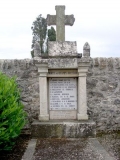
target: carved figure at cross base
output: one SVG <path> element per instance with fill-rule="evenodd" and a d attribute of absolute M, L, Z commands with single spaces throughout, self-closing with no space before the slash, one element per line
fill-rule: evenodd
<path fill-rule="evenodd" d="M 65 6 L 63 5 L 59 5 L 61 6 L 55 6 L 56 11 L 56 15 L 49 15 L 48 13 L 47 18 L 47 22 L 48 26 L 52 25 L 56 25 L 56 41 L 65 41 L 65 25 L 69 25 L 71 26 L 73 25 L 75 20 L 74 15 L 65 15 Z"/>

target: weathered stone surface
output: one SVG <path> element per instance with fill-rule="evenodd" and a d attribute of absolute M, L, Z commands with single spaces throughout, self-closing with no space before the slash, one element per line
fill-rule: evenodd
<path fill-rule="evenodd" d="M 41 55 L 41 51 L 40 44 L 37 42 L 35 42 L 34 47 L 34 57 L 40 57 Z"/>
<path fill-rule="evenodd" d="M 75 20 L 74 15 L 72 14 L 70 15 L 65 15 L 65 25 L 69 25 L 72 26 L 74 24 Z M 47 22 L 48 26 L 55 25 L 56 25 L 56 15 L 52 15 L 48 14 L 47 17 Z"/>
<path fill-rule="evenodd" d="M 110 130 L 119 130 L 120 128 L 118 117 L 120 117 L 119 106 L 120 86 L 119 72 L 120 58 L 94 58 L 96 59 L 92 59 L 93 63 L 91 70 L 93 74 L 90 77 L 88 74 L 87 83 L 88 105 L 88 111 L 89 117 L 97 122 L 97 130 L 109 131 Z M 93 83 L 93 79 L 94 77 L 95 81 L 94 85 L 91 83 Z"/>
<path fill-rule="evenodd" d="M 62 69 L 64 70 L 59 69 L 55 70 L 57 69 L 49 69 L 48 75 L 46 76 L 54 78 L 52 77 L 68 77 L 66 78 L 71 77 L 78 77 L 78 73 L 77 69 Z"/>
<path fill-rule="evenodd" d="M 54 119 L 56 120 L 57 118 L 57 120 L 60 119 L 60 120 L 63 119 L 63 120 L 66 119 L 70 120 L 77 119 L 76 114 L 77 116 L 77 111 L 75 110 L 76 111 L 71 110 L 73 111 L 69 110 L 65 110 L 59 111 L 54 110 L 53 112 L 51 109 L 50 114 L 50 118 L 51 120 Z"/>
<path fill-rule="evenodd" d="M 104 58 L 100 58 L 100 67 L 99 65 L 100 69 L 105 69 L 107 65 L 106 63 L 106 59 Z"/>
<path fill-rule="evenodd" d="M 56 40 L 59 41 L 65 41 L 65 6 L 55 6 L 56 12 Z"/>
<path fill-rule="evenodd" d="M 102 58 L 102 61 L 106 63 L 105 64 L 103 68 L 102 66 L 102 71 L 104 71 L 104 75 L 101 71 L 101 69 L 100 58 L 93 58 L 95 59 L 91 59 L 91 61 L 90 70 L 91 74 L 87 76 L 87 102 L 89 118 L 93 120 L 97 123 L 97 131 L 100 130 L 106 131 L 111 130 L 120 130 L 120 125 L 119 121 L 120 113 L 120 73 L 120 58 L 110 58 L 109 60 L 106 58 Z M 0 71 L 7 74 L 7 75 L 12 76 L 16 75 L 18 84 L 21 90 L 21 99 L 25 106 L 25 110 L 27 111 L 28 115 L 28 119 L 30 123 L 38 119 L 39 111 L 39 79 L 38 70 L 34 63 L 34 59 L 28 59 L 20 60 L 14 59 L 16 60 L 0 60 Z M 47 64 L 48 63 L 49 68 L 51 67 L 58 68 L 62 66 L 68 68 L 74 67 L 77 68 L 77 58 L 67 58 L 67 60 L 61 59 L 57 60 L 53 58 L 50 60 L 42 59 L 43 64 Z M 112 74 L 109 73 L 110 69 L 113 69 Z"/>
<path fill-rule="evenodd" d="M 108 69 L 109 71 L 113 71 L 114 61 L 113 63 L 113 58 L 108 58 L 107 61 L 108 65 Z"/>
<path fill-rule="evenodd" d="M 48 68 L 58 68 L 56 69 L 61 68 L 77 68 L 78 66 L 77 62 L 77 58 L 51 58 L 50 60 L 49 58 L 48 64 Z"/>
<path fill-rule="evenodd" d="M 72 26 L 74 23 L 75 19 L 73 15 L 68 16 L 70 15 L 65 16 L 65 6 L 63 5 L 58 5 L 60 6 L 55 6 L 56 12 L 56 16 L 52 15 L 48 15 L 47 17 L 47 21 L 48 25 L 56 25 L 56 40 L 59 41 L 65 41 L 65 24 Z"/>
<path fill-rule="evenodd" d="M 83 62 L 84 62 L 89 63 L 90 61 L 90 57 L 83 57 L 78 59 L 78 65 L 80 61 L 80 63 Z M 83 63 L 83 64 L 84 64 L 85 63 Z"/>
<path fill-rule="evenodd" d="M 81 68 L 84 67 L 84 63 L 87 62 L 85 63 L 89 65 L 89 59 L 84 59 L 84 57 L 80 59 L 74 58 L 52 58 L 48 60 L 48 68 L 51 69 L 59 69 L 60 68 L 69 69 L 73 68 L 72 69 L 76 68 L 74 69 L 78 68 L 78 64 L 79 66 L 80 64 Z"/>
<path fill-rule="evenodd" d="M 95 68 L 96 67 L 99 66 L 99 62 L 98 58 L 94 58 L 93 60 L 93 64 Z"/>
<path fill-rule="evenodd" d="M 48 44 L 48 50 L 49 56 L 55 57 L 58 56 L 56 57 L 61 56 L 59 57 L 64 56 L 62 57 L 71 56 L 69 57 L 73 56 L 77 56 L 77 46 L 76 42 L 64 41 L 66 42 L 51 41 L 49 41 Z"/>
<path fill-rule="evenodd" d="M 114 104 L 116 105 L 120 105 L 120 99 L 115 99 Z"/>
<path fill-rule="evenodd" d="M 22 160 L 29 160 L 27 159 L 32 160 L 33 158 L 33 156 L 35 151 L 37 140 L 38 139 L 31 139 L 28 144 L 28 146 L 23 156 L 22 155 Z"/>
<path fill-rule="evenodd" d="M 95 137 L 96 135 L 96 126 L 95 122 L 89 121 L 68 121 L 70 122 L 66 121 L 46 122 L 40 122 L 36 121 L 32 123 L 32 137 L 49 138 L 62 138 L 60 137 L 69 138 L 75 138 L 86 137 L 84 138 L 91 137 Z"/>
<path fill-rule="evenodd" d="M 114 58 L 114 66 L 116 69 L 120 69 L 120 58 Z"/>
<path fill-rule="evenodd" d="M 90 46 L 88 42 L 86 42 L 83 47 L 83 56 L 86 57 L 90 57 Z"/>
<path fill-rule="evenodd" d="M 93 89 L 95 86 L 96 88 L 96 85 L 98 81 L 98 80 L 94 78 L 91 78 L 87 79 L 87 87 Z"/>
<path fill-rule="evenodd" d="M 48 59 L 43 59 L 36 57 L 34 59 L 33 57 L 34 64 L 44 64 L 48 63 Z"/>

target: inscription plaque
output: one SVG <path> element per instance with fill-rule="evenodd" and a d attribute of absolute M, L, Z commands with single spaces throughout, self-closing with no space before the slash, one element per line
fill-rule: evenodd
<path fill-rule="evenodd" d="M 50 110 L 77 110 L 77 79 L 75 78 L 50 78 L 49 81 L 49 98 L 50 96 L 49 102 Z"/>

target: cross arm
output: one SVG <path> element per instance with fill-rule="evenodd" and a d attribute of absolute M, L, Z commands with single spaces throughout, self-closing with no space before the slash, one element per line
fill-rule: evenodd
<path fill-rule="evenodd" d="M 47 17 L 47 22 L 48 26 L 52 25 L 56 25 L 56 15 L 52 15 L 48 14 Z"/>
<path fill-rule="evenodd" d="M 65 15 L 65 25 L 73 26 L 72 25 L 74 24 L 75 20 L 73 13 L 72 15 Z M 52 15 L 48 14 L 47 17 L 47 22 L 48 26 L 52 25 L 56 25 L 56 15 Z"/>

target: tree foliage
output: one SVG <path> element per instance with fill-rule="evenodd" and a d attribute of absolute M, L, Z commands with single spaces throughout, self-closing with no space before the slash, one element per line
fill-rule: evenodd
<path fill-rule="evenodd" d="M 48 28 L 48 40 L 51 41 L 56 41 L 56 32 L 54 28 L 52 26 L 49 30 Z"/>
<path fill-rule="evenodd" d="M 15 140 L 19 135 L 22 129 L 26 122 L 26 114 L 24 110 L 23 111 L 23 106 L 21 102 L 20 101 L 20 92 L 17 85 L 15 78 L 11 78 L 0 72 L 0 150 L 9 150 L 11 149 L 15 142 Z"/>
<path fill-rule="evenodd" d="M 31 49 L 32 48 L 33 50 L 34 46 L 34 45 L 36 41 L 40 43 L 41 51 L 41 53 L 46 53 L 47 51 L 47 46 L 48 40 L 51 41 L 56 41 L 56 32 L 54 28 L 52 26 L 51 28 L 47 30 L 47 20 L 44 18 L 43 18 L 41 14 L 40 14 L 33 23 L 31 28 L 33 33 L 32 32 L 33 36 Z M 34 56 L 34 52 L 32 49 L 31 54 L 33 58 Z M 44 44 L 45 46 L 46 49 L 44 49 Z"/>
<path fill-rule="evenodd" d="M 32 47 L 33 48 L 34 48 L 34 44 L 37 40 L 40 44 L 42 54 L 44 52 L 43 45 L 46 38 L 47 30 L 47 23 L 45 18 L 43 18 L 41 14 L 40 14 L 33 23 L 31 28 L 33 32 L 32 35 L 33 33 Z"/>

